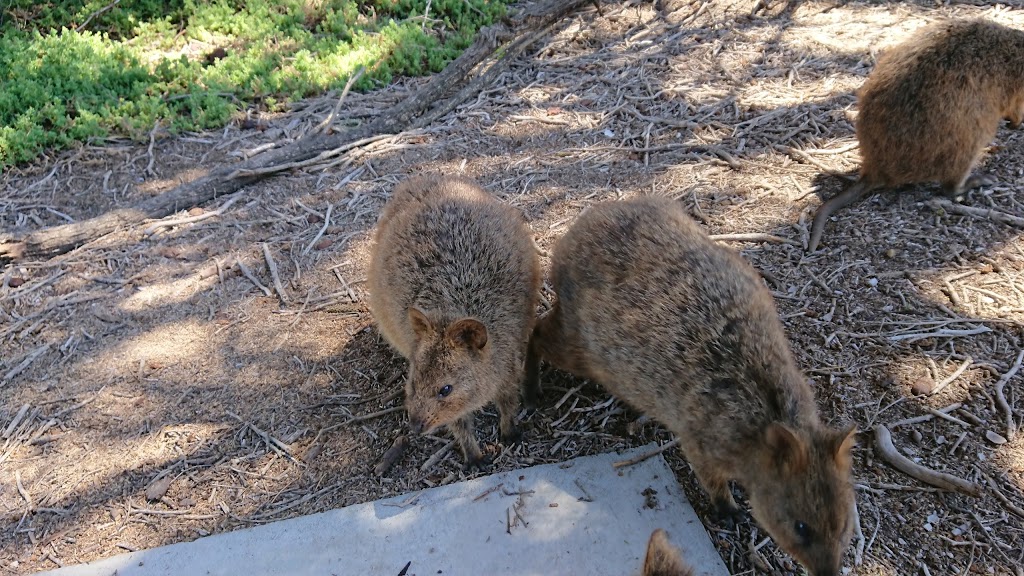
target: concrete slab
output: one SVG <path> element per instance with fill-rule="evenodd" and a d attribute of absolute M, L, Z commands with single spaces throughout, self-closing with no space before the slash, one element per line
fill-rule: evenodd
<path fill-rule="evenodd" d="M 469 575 L 555 576 L 559 575 L 622 576 L 639 574 L 648 538 L 655 528 L 664 528 L 700 576 L 728 576 L 728 572 L 661 455 L 617 471 L 611 463 L 653 449 L 652 445 L 621 454 L 604 454 L 498 474 L 391 498 L 161 547 L 43 573 L 54 576 L 277 575 L 396 576 L 410 561 L 407 576 Z"/>

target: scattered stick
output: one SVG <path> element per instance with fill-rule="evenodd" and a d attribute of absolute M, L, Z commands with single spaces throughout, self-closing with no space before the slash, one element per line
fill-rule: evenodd
<path fill-rule="evenodd" d="M 452 440 L 434 453 L 420 468 L 420 472 L 425 472 L 441 461 L 453 447 L 455 442 Z"/>
<path fill-rule="evenodd" d="M 977 219 L 992 221 L 1001 224 L 1005 224 L 1017 227 L 1024 228 L 1024 218 L 1019 217 L 1002 211 L 986 208 L 980 208 L 962 205 L 943 198 L 933 198 L 925 203 L 931 208 L 944 211 Z"/>
<path fill-rule="evenodd" d="M 5 439 L 9 438 L 17 427 L 21 420 L 29 410 L 30 406 L 29 404 L 23 404 L 10 423 L 7 428 L 3 431 L 2 436 Z"/>
<path fill-rule="evenodd" d="M 263 253 L 270 273 L 272 278 L 273 284 L 279 298 L 284 305 L 288 305 L 288 298 L 284 291 L 278 272 L 276 264 L 270 252 L 268 245 L 265 242 L 261 244 Z"/>
<path fill-rule="evenodd" d="M 948 377 L 935 385 L 929 394 L 934 395 L 938 393 L 958 378 L 973 362 L 972 358 L 967 357 L 959 367 Z"/>
<path fill-rule="evenodd" d="M 30 496 L 24 487 L 22 483 L 21 477 L 20 470 L 16 470 L 15 474 L 17 489 L 19 493 L 24 499 L 30 511 L 33 507 L 33 503 Z"/>
<path fill-rule="evenodd" d="M 121 0 L 115 0 L 107 5 L 93 12 L 88 16 L 84 22 L 75 28 L 75 32 L 80 32 L 96 17 L 111 9 L 115 6 L 120 3 Z"/>
<path fill-rule="evenodd" d="M 875 445 L 884 460 L 899 470 L 925 483 L 948 490 L 961 492 L 973 496 L 979 496 L 982 488 L 977 484 L 946 473 L 940 472 L 915 463 L 897 450 L 893 444 L 890 432 L 884 425 L 879 424 L 874 427 Z"/>
<path fill-rule="evenodd" d="M 763 233 L 738 233 L 736 234 L 722 234 L 710 235 L 711 239 L 717 241 L 725 241 L 748 242 L 762 243 L 763 242 L 779 244 L 787 244 L 799 247 L 803 245 L 796 240 Z"/>
<path fill-rule="evenodd" d="M 991 492 L 996 495 L 999 500 L 1011 511 L 1015 514 L 1023 518 L 1024 518 L 1024 510 L 1008 499 L 999 489 L 996 483 L 988 474 L 981 472 L 981 474 L 988 482 Z"/>
<path fill-rule="evenodd" d="M 409 445 L 409 439 L 404 435 L 399 435 L 394 441 L 390 448 L 383 454 L 381 461 L 374 467 L 374 475 L 379 477 L 386 473 L 401 457 Z"/>
<path fill-rule="evenodd" d="M 268 297 L 272 296 L 273 292 L 258 280 L 252 272 L 244 263 L 240 258 L 237 262 L 239 268 L 245 277 L 247 278 Z"/>
<path fill-rule="evenodd" d="M 324 130 L 329 128 L 354 83 L 359 80 L 365 72 L 365 66 L 360 66 L 352 76 L 348 80 L 335 106 L 330 114 L 318 125 L 311 131 L 311 134 L 316 134 Z"/>
<path fill-rule="evenodd" d="M 1013 419 L 1013 412 L 1004 395 L 1003 389 L 1007 382 L 1016 375 L 1021 368 L 1024 361 L 1024 349 L 1019 351 L 1017 358 L 1009 371 L 1000 378 L 995 387 L 996 399 L 997 403 L 1005 415 L 1007 432 L 1006 439 L 1012 441 L 1016 433 L 1016 426 Z"/>
<path fill-rule="evenodd" d="M 0 381 L 0 386 L 4 386 L 8 383 L 15 377 L 27 368 L 39 357 L 48 351 L 50 347 L 50 343 L 46 343 L 27 354 L 21 362 L 6 373 Z"/>
<path fill-rule="evenodd" d="M 149 159 L 145 171 L 146 173 L 152 176 L 157 174 L 154 168 L 155 161 L 154 148 L 156 133 L 160 126 L 160 122 L 158 119 L 150 133 L 150 141 L 147 150 L 147 154 Z"/>
<path fill-rule="evenodd" d="M 404 410 L 404 406 L 395 406 L 368 414 L 353 417 L 346 421 L 345 424 L 349 424 L 362 422 L 399 411 Z"/>
<path fill-rule="evenodd" d="M 944 415 L 949 412 L 959 409 L 963 405 L 960 403 L 955 403 L 951 405 L 938 410 L 929 409 L 930 414 L 900 420 L 889 424 L 889 428 L 894 429 L 901 426 L 916 424 L 931 420 L 939 413 Z"/>
<path fill-rule="evenodd" d="M 330 224 L 331 213 L 333 208 L 333 204 L 329 204 L 324 218 L 324 223 L 320 230 L 303 251 L 301 255 L 305 256 L 321 238 L 326 231 Z M 335 270 L 336 274 L 337 270 Z"/>
<path fill-rule="evenodd" d="M 801 150 L 792 147 L 780 145 L 773 145 L 775 149 L 788 155 L 798 162 L 801 161 L 817 168 L 827 174 L 841 178 L 849 182 L 854 181 L 848 174 L 838 171 L 822 163 Z"/>
<path fill-rule="evenodd" d="M 149 236 L 157 232 L 162 228 L 168 228 L 180 225 L 193 223 L 223 215 L 228 208 L 241 197 L 237 195 L 231 198 L 222 205 L 219 209 L 194 216 L 185 217 L 169 220 L 160 221 L 148 227 L 144 231 L 144 236 Z"/>
<path fill-rule="evenodd" d="M 614 462 L 612 467 L 616 469 L 623 467 L 634 465 L 650 458 L 656 456 L 673 447 L 679 444 L 679 439 L 677 438 L 662 445 L 658 448 L 649 452 L 641 454 L 632 458 L 626 460 Z"/>
<path fill-rule="evenodd" d="M 484 498 L 490 494 L 502 488 L 504 483 L 500 483 L 486 490 L 480 494 L 473 498 L 473 502 L 478 501 Z"/>
<path fill-rule="evenodd" d="M 243 419 L 233 412 L 228 411 L 225 413 L 246 426 L 256 434 L 261 437 L 270 448 L 280 455 L 285 457 L 294 462 L 298 461 L 292 456 L 290 446 L 289 446 L 253 424 Z"/>
<path fill-rule="evenodd" d="M 991 332 L 991 328 L 984 326 L 967 329 L 944 329 L 931 332 L 923 332 L 893 335 L 887 338 L 893 342 L 905 341 L 912 342 L 928 338 L 938 338 L 945 337 L 949 338 L 974 335 Z"/>

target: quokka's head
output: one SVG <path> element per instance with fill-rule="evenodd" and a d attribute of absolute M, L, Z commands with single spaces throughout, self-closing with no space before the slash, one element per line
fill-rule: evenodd
<path fill-rule="evenodd" d="M 410 364 L 410 371 L 406 386 L 405 403 L 412 433 L 428 433 L 482 407 L 494 398 L 487 392 L 489 383 L 487 365 L 491 357 L 491 344 L 486 326 L 475 318 L 465 317 L 450 321 L 416 307 L 411 307 L 407 313 L 417 338 L 417 346 Z"/>
<path fill-rule="evenodd" d="M 763 431 L 757 456 L 761 477 L 747 488 L 753 517 L 773 538 L 777 544 L 804 565 L 813 576 L 836 576 L 840 573 L 842 558 L 851 538 L 854 491 L 850 480 L 851 450 L 855 442 L 855 427 L 840 431 L 817 426 L 809 431 L 797 430 L 780 423 L 772 423 Z"/>

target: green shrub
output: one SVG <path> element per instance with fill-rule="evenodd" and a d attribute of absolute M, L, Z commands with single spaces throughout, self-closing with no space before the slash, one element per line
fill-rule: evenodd
<path fill-rule="evenodd" d="M 269 106 L 341 87 L 360 65 L 368 70 L 354 88 L 360 91 L 391 82 L 395 75 L 411 76 L 437 72 L 468 46 L 477 30 L 503 14 L 507 0 L 432 0 L 425 19 L 427 0 L 218 0 L 211 2 L 192 0 L 124 0 L 99 13 L 109 0 L 33 2 L 16 0 L 5 2 L 0 21 L 0 167 L 31 160 L 48 148 L 65 148 L 78 142 L 115 135 L 143 138 L 157 122 L 173 130 L 197 130 L 222 126 L 240 106 Z M 208 57 L 216 47 L 227 52 L 221 58 Z"/>

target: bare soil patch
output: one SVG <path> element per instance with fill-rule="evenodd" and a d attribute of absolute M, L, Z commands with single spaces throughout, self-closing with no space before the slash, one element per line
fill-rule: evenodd
<path fill-rule="evenodd" d="M 964 4 L 712 1 L 691 3 L 662 0 L 590 6 L 560 23 L 476 98 L 424 129 L 384 139 L 323 164 L 262 181 L 199 209 L 117 232 L 57 258 L 17 263 L 1 272 L 0 308 L 0 573 L 24 574 L 454 482 L 466 477 L 446 435 L 412 438 L 406 455 L 380 478 L 373 469 L 397 436 L 408 432 L 400 396 L 405 365 L 379 337 L 366 310 L 363 283 L 370 229 L 395 183 L 426 170 L 466 174 L 525 213 L 541 247 L 548 250 L 581 210 L 596 201 L 653 193 L 680 199 L 711 233 L 764 233 L 804 243 L 812 210 L 846 184 L 823 170 L 855 171 L 854 91 L 872 68 L 872 55 L 937 16 L 983 16 L 1024 29 L 1024 13 L 1017 7 Z M 997 386 L 1024 348 L 1024 246 L 1019 229 L 989 220 L 943 213 L 927 206 L 934 186 L 876 195 L 841 212 L 826 230 L 825 249 L 811 255 L 787 243 L 733 243 L 762 272 L 775 295 L 795 351 L 814 387 L 825 419 L 837 425 L 854 421 L 862 431 L 854 459 L 862 537 L 846 561 L 854 574 L 1020 574 L 1024 558 L 1024 442 L 1007 424 L 1021 422 L 1021 372 Z M 152 147 L 118 141 L 85 148 L 2 177 L 0 220 L 4 232 L 37 229 L 127 206 L 272 144 L 294 139 L 327 117 L 335 99 L 308 100 L 282 116 L 240 120 L 221 132 L 158 138 Z M 525 419 L 526 443 L 512 448 L 498 445 L 496 413 L 478 418 L 479 432 L 500 471 L 670 439 L 669 435 L 592 384 L 546 368 L 544 408 Z M 749 518 L 730 529 L 712 523 L 709 504 L 677 450 L 666 455 L 732 573 L 801 573 Z M 1020 133 L 1002 129 L 980 168 L 1000 183 L 972 193 L 966 204 L 1024 216 L 1017 190 L 1024 181 L 1024 149 Z M 936 490 L 886 465 L 873 447 L 873 425 L 888 424 L 896 448 L 920 464 L 981 484 L 980 497 Z M 358 124 L 389 108 L 424 81 L 416 79 L 365 95 L 350 94 L 336 121 Z"/>

